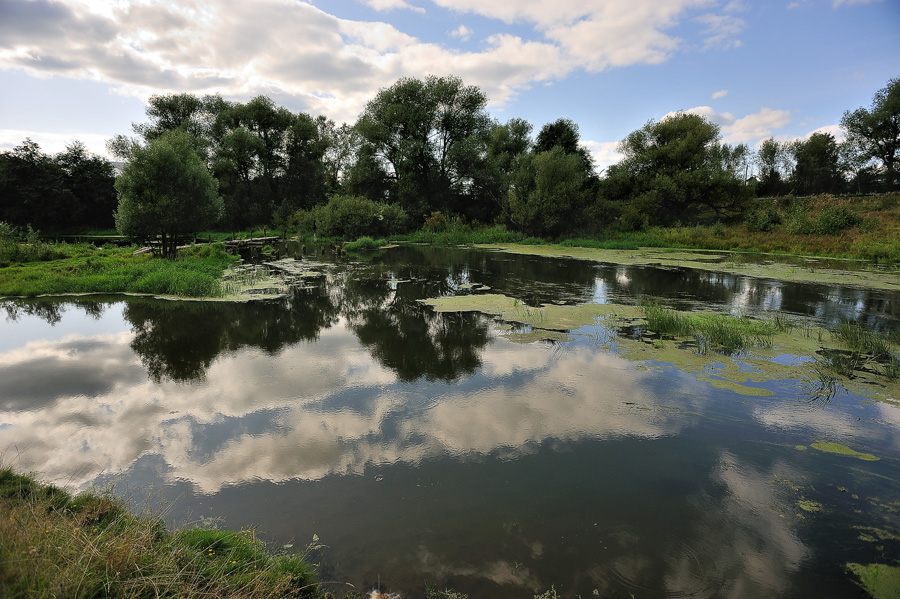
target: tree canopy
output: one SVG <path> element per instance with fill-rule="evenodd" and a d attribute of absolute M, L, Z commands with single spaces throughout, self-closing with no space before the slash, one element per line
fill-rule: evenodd
<path fill-rule="evenodd" d="M 176 130 L 164 134 L 150 142 L 147 146 L 136 148 L 115 184 L 119 197 L 119 204 L 115 214 L 116 227 L 120 233 L 137 240 L 145 240 L 159 236 L 163 256 L 174 256 L 178 237 L 213 226 L 223 213 L 223 203 L 217 192 L 215 180 L 194 148 L 194 141 L 189 134 Z"/>
<path fill-rule="evenodd" d="M 740 156 L 747 154 L 746 147 L 726 151 L 721 143 L 718 126 L 699 115 L 679 112 L 655 122 L 651 121 L 625 138 L 618 147 L 625 157 L 621 162 L 610 167 L 603 191 L 609 199 L 628 203 L 631 217 L 639 216 L 654 224 L 667 224 L 727 218 L 740 213 L 751 192 L 742 179 L 743 172 L 735 172 L 735 166 L 740 163 Z M 630 224 L 635 227 L 641 223 L 635 221 Z"/>
<path fill-rule="evenodd" d="M 845 131 L 849 141 L 856 144 L 865 155 L 881 162 L 885 172 L 884 185 L 887 190 L 897 189 L 900 185 L 898 178 L 900 171 L 900 77 L 889 81 L 886 86 L 877 92 L 873 98 L 871 109 L 861 108 L 845 112 L 841 121 L 841 126 Z"/>

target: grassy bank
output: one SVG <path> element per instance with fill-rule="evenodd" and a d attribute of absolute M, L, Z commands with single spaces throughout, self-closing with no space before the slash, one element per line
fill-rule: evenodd
<path fill-rule="evenodd" d="M 300 556 L 272 555 L 252 531 L 235 532 L 194 528 L 168 532 L 160 519 L 131 513 L 123 502 L 107 494 L 89 492 L 73 495 L 53 486 L 41 484 L 8 468 L 0 471 L 0 596 L 12 599 L 40 597 L 65 598 L 220 598 L 323 597 L 311 566 Z"/>
<path fill-rule="evenodd" d="M 119 248 L 108 246 L 100 248 L 85 244 L 45 244 L 34 249 L 17 250 L 22 261 L 10 262 L 0 271 L 0 296 L 31 296 L 48 294 L 101 293 L 130 293 L 195 297 L 217 297 L 222 295 L 221 277 L 224 270 L 236 260 L 220 243 L 183 250 L 177 260 L 166 260 L 145 255 L 133 255 L 133 248 Z"/>

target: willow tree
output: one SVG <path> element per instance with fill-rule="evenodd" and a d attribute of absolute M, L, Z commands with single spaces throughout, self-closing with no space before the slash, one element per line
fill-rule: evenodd
<path fill-rule="evenodd" d="M 195 150 L 196 142 L 190 135 L 181 131 L 173 131 L 162 135 L 145 146 L 134 147 L 124 168 L 115 185 L 119 198 L 118 207 L 114 215 L 117 231 L 135 240 L 160 239 L 163 257 L 175 257 L 178 238 L 212 226 L 222 215 L 223 203 L 217 192 L 217 183 Z"/>

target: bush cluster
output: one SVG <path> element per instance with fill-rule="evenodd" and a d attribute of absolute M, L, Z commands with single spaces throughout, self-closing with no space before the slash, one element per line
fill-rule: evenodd
<path fill-rule="evenodd" d="M 363 236 L 382 237 L 396 234 L 405 230 L 408 218 L 404 210 L 398 206 L 370 200 L 360 196 L 336 195 L 330 198 L 327 204 L 296 212 L 292 218 L 294 224 L 305 233 L 316 233 L 325 237 L 337 237 L 347 239 L 356 239 Z"/>

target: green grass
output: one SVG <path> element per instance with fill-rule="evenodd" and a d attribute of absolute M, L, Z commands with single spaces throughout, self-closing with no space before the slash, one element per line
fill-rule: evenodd
<path fill-rule="evenodd" d="M 454 245 L 477 244 L 512 243 L 522 240 L 525 236 L 520 233 L 511 231 L 502 225 L 495 225 L 491 226 L 479 225 L 474 226 L 460 223 L 451 223 L 446 228 L 438 230 L 419 230 L 406 235 L 399 236 L 395 239 L 416 243 L 426 243 L 434 245 Z"/>
<path fill-rule="evenodd" d="M 389 243 L 385 238 L 375 240 L 367 235 L 352 242 L 347 243 L 343 247 L 344 250 L 349 251 L 370 251 L 377 250 Z"/>
<path fill-rule="evenodd" d="M 832 337 L 846 345 L 849 351 L 844 353 L 836 352 L 826 355 L 823 361 L 828 368 L 847 377 L 853 376 L 853 371 L 867 366 L 879 372 L 887 378 L 892 380 L 900 378 L 900 356 L 895 349 L 896 337 L 896 332 L 889 335 L 873 331 L 857 323 L 843 322 L 831 329 Z"/>
<path fill-rule="evenodd" d="M 10 599 L 45 597 L 70 598 L 180 598 L 228 597 L 241 598 L 322 597 L 313 568 L 299 555 L 272 555 L 252 530 L 236 532 L 193 528 L 169 532 L 159 518 L 132 513 L 123 501 L 107 493 L 89 492 L 73 495 L 56 487 L 39 483 L 8 468 L 1 468 L 0 477 L 0 596 Z"/>
<path fill-rule="evenodd" d="M 133 248 L 94 247 L 87 245 L 52 244 L 61 256 L 52 260 L 10 264 L 0 272 L 0 296 L 32 296 L 46 294 L 100 293 L 133 293 L 190 297 L 217 297 L 222 295 L 221 275 L 223 271 L 237 259 L 229 254 L 221 244 L 202 246 L 181 251 L 177 260 L 169 260 L 143 255 L 133 256 Z"/>
<path fill-rule="evenodd" d="M 707 354 L 711 349 L 717 349 L 727 353 L 739 352 L 751 347 L 770 347 L 772 338 L 777 333 L 788 329 L 788 324 L 782 319 L 762 320 L 719 314 L 689 314 L 665 308 L 654 302 L 646 302 L 642 305 L 650 330 L 659 334 L 675 337 L 692 337 L 697 341 L 699 353 Z"/>

